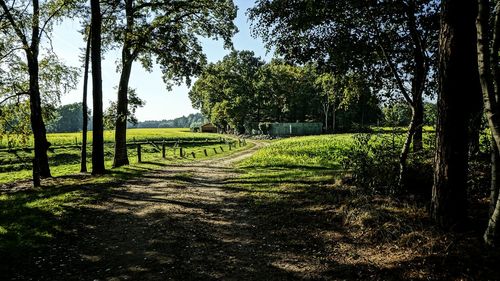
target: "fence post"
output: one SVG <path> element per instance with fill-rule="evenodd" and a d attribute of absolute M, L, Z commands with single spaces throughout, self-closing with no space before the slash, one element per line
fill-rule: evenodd
<path fill-rule="evenodd" d="M 137 151 L 138 163 L 141 163 L 142 161 L 141 148 L 141 144 L 137 144 Z"/>
<path fill-rule="evenodd" d="M 195 158 L 196 158 L 195 153 L 196 152 L 191 152 L 192 157 Z"/>
<path fill-rule="evenodd" d="M 204 151 L 205 156 L 208 156 L 207 150 L 205 148 Z"/>
<path fill-rule="evenodd" d="M 166 145 L 164 140 L 162 143 L 162 158 L 166 158 Z"/>
<path fill-rule="evenodd" d="M 224 152 L 223 148 L 224 147 L 220 146 L 221 151 Z"/>
<path fill-rule="evenodd" d="M 231 150 L 231 142 L 228 143 L 229 150 Z"/>
<path fill-rule="evenodd" d="M 215 147 L 213 149 L 216 155 L 218 153 Z"/>
<path fill-rule="evenodd" d="M 180 157 L 183 157 L 183 149 L 184 148 L 180 147 Z"/>

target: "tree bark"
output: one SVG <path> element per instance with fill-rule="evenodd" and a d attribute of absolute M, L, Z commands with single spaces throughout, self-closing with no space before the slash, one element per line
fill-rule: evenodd
<path fill-rule="evenodd" d="M 413 150 L 416 152 L 422 150 L 423 146 L 422 141 L 423 119 L 423 94 L 428 73 L 426 62 L 425 48 L 423 45 L 421 37 L 417 27 L 416 12 L 415 1 L 409 1 L 407 7 L 408 26 L 410 37 L 413 43 L 414 71 L 413 75 L 411 92 L 412 96 L 412 101 L 410 105 L 413 109 L 412 122 L 414 124 L 413 145 Z"/>
<path fill-rule="evenodd" d="M 500 162 L 500 158 L 499 151 L 496 144 L 492 143 L 491 162 L 491 182 L 490 205 L 488 225 L 483 237 L 485 242 L 489 245 L 497 245 L 499 242 L 499 231 L 498 224 L 500 221 L 500 181 L 500 168 L 499 166 Z"/>
<path fill-rule="evenodd" d="M 38 61 L 36 57 L 38 52 L 31 52 L 33 57 L 29 58 L 28 60 L 30 91 L 29 89 L 30 97 L 30 112 L 31 126 L 33 131 L 34 139 L 34 145 L 35 159 L 33 167 L 34 171 L 34 175 L 38 174 L 42 177 L 51 177 L 50 169 L 49 167 L 47 151 L 49 147 L 49 144 L 46 137 L 46 131 L 42 115 L 41 100 L 40 96 L 38 79 L 39 71 Z M 39 182 L 39 180 L 34 180 L 34 182 Z"/>
<path fill-rule="evenodd" d="M 476 41 L 475 18 L 477 10 L 477 2 L 473 0 L 454 1 L 450 0 L 443 0 L 441 4 L 441 26 L 439 42 L 439 86 L 438 109 L 437 136 L 435 160 L 434 183 L 432 191 L 431 215 L 438 225 L 445 228 L 463 225 L 466 221 L 467 207 L 466 189 L 468 162 L 468 125 L 470 118 L 470 104 L 475 88 L 470 82 L 470 78 L 475 76 L 478 68 L 474 68 L 477 57 Z"/>
<path fill-rule="evenodd" d="M 39 49 L 39 20 L 40 12 L 38 0 L 32 0 L 33 8 L 32 31 L 31 43 L 28 50 L 26 51 L 28 66 L 29 80 L 30 112 L 31 126 L 33 131 L 34 141 L 35 158 L 33 164 L 33 175 L 39 175 L 42 177 L 51 177 L 50 169 L 48 161 L 47 151 L 49 147 L 49 144 L 46 137 L 46 131 L 43 119 L 39 86 L 39 65 L 38 61 Z M 34 179 L 34 185 L 39 184 L 39 179 Z"/>
<path fill-rule="evenodd" d="M 131 72 L 132 65 L 132 61 L 124 61 L 121 74 L 118 91 L 117 108 L 117 116 L 115 130 L 115 151 L 114 158 L 113 167 L 118 167 L 129 164 L 126 139 L 127 131 L 128 100 L 128 88 L 129 80 Z"/>
<path fill-rule="evenodd" d="M 417 124 L 415 116 L 415 110 L 412 106 L 412 117 L 410 125 L 408 130 L 407 135 L 400 154 L 399 163 L 400 168 L 399 171 L 398 186 L 401 192 L 406 185 L 407 167 L 408 166 L 407 161 L 409 155 L 410 149 L 411 144 L 417 130 Z M 414 143 L 415 146 L 415 142 Z"/>
<path fill-rule="evenodd" d="M 88 35 L 85 55 L 84 70 L 83 88 L 82 109 L 83 118 L 82 121 L 82 136 L 81 159 L 81 167 L 80 172 L 87 172 L 87 166 L 86 162 L 87 154 L 87 138 L 88 116 L 87 98 L 88 86 L 88 73 L 90 56 L 91 32 L 89 28 L 89 33 Z"/>
<path fill-rule="evenodd" d="M 500 2 L 496 3 L 494 20 L 493 35 L 493 39 L 489 39 L 490 29 L 489 23 L 490 19 L 490 8 L 488 0 L 480 0 L 477 21 L 477 51 L 479 75 L 483 95 L 484 107 L 491 133 L 493 138 L 492 161 L 492 165 L 490 207 L 488 226 L 483 237 L 486 244 L 491 245 L 498 244 L 500 239 L 497 225 L 500 220 L 500 211 L 498 183 L 498 163 L 500 143 L 500 133 L 499 98 L 500 94 L 499 89 L 500 82 L 498 60 L 498 54 L 500 47 Z"/>
<path fill-rule="evenodd" d="M 91 0 L 91 49 L 93 96 L 93 133 L 92 156 L 92 174 L 105 174 L 104 155 L 103 121 L 102 83 L 101 62 L 101 23 L 102 19 L 99 0 Z"/>
<path fill-rule="evenodd" d="M 122 49 L 122 67 L 117 97 L 117 115 L 115 129 L 115 152 L 113 164 L 113 167 L 118 167 L 130 164 L 129 163 L 127 152 L 127 145 L 126 141 L 128 112 L 128 88 L 132 66 L 134 59 L 131 49 L 129 40 L 131 39 L 129 34 L 132 32 L 134 24 L 133 11 L 133 0 L 126 0 L 125 3 L 126 7 L 125 8 L 127 21 L 127 25 L 125 33 L 124 43 Z"/>
<path fill-rule="evenodd" d="M 415 124 L 414 127 L 414 133 L 412 139 L 413 146 L 413 150 L 414 152 L 418 152 L 422 150 L 423 148 L 423 136 L 424 112 L 422 98 L 422 94 L 420 94 L 420 96 L 416 101 L 413 111 L 412 117 L 412 121 L 411 122 Z"/>

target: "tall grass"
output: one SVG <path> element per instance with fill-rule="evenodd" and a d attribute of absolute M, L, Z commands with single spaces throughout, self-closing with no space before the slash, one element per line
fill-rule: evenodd
<path fill-rule="evenodd" d="M 136 129 L 127 129 L 127 140 L 131 141 L 135 140 L 139 141 L 146 140 L 193 140 L 216 139 L 220 137 L 220 134 L 204 133 L 193 133 L 187 128 L 140 128 Z M 48 141 L 53 145 L 63 145 L 80 144 L 82 140 L 82 132 L 75 132 L 73 133 L 51 133 L 47 134 Z M 4 148 L 9 146 L 19 147 L 30 146 L 34 143 L 32 137 L 28 138 L 27 143 L 24 143 L 22 137 L 12 136 L 0 136 L 0 148 Z M 104 133 L 104 141 L 107 143 L 114 143 L 114 130 L 106 130 Z M 92 130 L 87 135 L 89 144 L 92 144 Z"/>
<path fill-rule="evenodd" d="M 297 167 L 339 168 L 346 149 L 352 145 L 352 134 L 342 134 L 340 135 L 327 135 L 307 137 L 300 137 L 285 139 L 277 141 L 266 147 L 260 150 L 247 160 L 241 163 L 242 166 L 267 167 L 286 167 L 290 168 Z"/>

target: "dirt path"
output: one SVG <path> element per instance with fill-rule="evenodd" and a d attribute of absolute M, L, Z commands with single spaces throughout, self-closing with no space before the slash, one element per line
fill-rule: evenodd
<path fill-rule="evenodd" d="M 254 147 L 222 158 L 176 165 L 167 165 L 163 170 L 146 173 L 143 177 L 128 181 L 122 186 L 113 188 L 107 199 L 100 203 L 89 205 L 81 210 L 76 225 L 72 225 L 65 239 L 56 243 L 49 252 L 35 254 L 32 261 L 36 268 L 19 274 L 18 279 L 24 279 L 33 274 L 40 280 L 286 280 L 305 276 L 293 275 L 298 269 L 284 269 L 272 263 L 273 256 L 277 255 L 281 246 L 270 242 L 268 225 L 262 230 L 262 214 L 252 209 L 244 193 L 228 184 L 228 180 L 239 176 L 241 172 L 232 167 L 233 163 L 248 157 L 265 144 L 257 141 Z"/>

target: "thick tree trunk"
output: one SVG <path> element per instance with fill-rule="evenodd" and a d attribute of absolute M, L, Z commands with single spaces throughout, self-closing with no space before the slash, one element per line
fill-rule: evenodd
<path fill-rule="evenodd" d="M 104 155 L 103 123 L 102 83 L 101 62 L 101 23 L 102 19 L 99 0 L 91 0 L 91 51 L 93 95 L 93 133 L 92 156 L 92 174 L 105 174 Z"/>
<path fill-rule="evenodd" d="M 482 117 L 482 111 L 476 114 L 472 114 L 472 117 L 471 122 L 469 128 L 469 133 L 470 137 L 469 142 L 469 155 L 471 156 L 476 155 L 479 153 L 480 145 L 480 133 Z"/>
<path fill-rule="evenodd" d="M 80 172 L 87 172 L 87 165 L 86 161 L 87 155 L 87 138 L 88 116 L 87 98 L 88 86 L 88 73 L 90 56 L 91 32 L 89 31 L 87 42 L 85 55 L 84 70 L 83 88 L 82 109 L 83 118 L 82 121 L 82 136 L 81 159 L 81 167 Z"/>
<path fill-rule="evenodd" d="M 115 130 L 115 153 L 114 158 L 113 167 L 118 167 L 129 164 L 127 152 L 127 147 L 126 138 L 127 132 L 128 98 L 128 88 L 132 65 L 132 61 L 124 56 L 124 59 L 129 61 L 123 61 L 122 71 L 120 79 L 118 91 L 117 108 L 117 116 Z M 128 53 L 128 49 L 123 51 Z"/>
<path fill-rule="evenodd" d="M 434 178 L 434 183 L 432 192 L 431 215 L 438 225 L 448 228 L 464 224 L 466 220 L 467 208 L 466 190 L 468 162 L 468 125 L 470 118 L 470 110 L 469 106 L 475 89 L 470 80 L 476 73 L 475 63 L 477 59 L 475 41 L 476 41 L 475 18 L 477 10 L 477 2 L 473 0 L 454 1 L 450 0 L 443 0 L 441 4 L 441 25 L 439 45 L 439 85 L 437 135 Z"/>
<path fill-rule="evenodd" d="M 29 92 L 30 100 L 30 109 L 31 113 L 30 116 L 34 139 L 34 145 L 35 159 L 33 163 L 34 175 L 39 175 L 42 177 L 50 177 L 51 175 L 48 160 L 47 150 L 50 147 L 46 137 L 46 131 L 42 115 L 41 101 L 39 89 L 38 74 L 39 76 L 39 69 L 37 57 L 37 51 L 34 51 L 28 60 L 28 64 L 30 80 Z M 33 182 L 40 182 L 36 178 Z"/>
<path fill-rule="evenodd" d="M 134 58 L 132 54 L 129 40 L 133 39 L 129 37 L 134 28 L 133 5 L 133 0 L 125 0 L 125 7 L 127 26 L 125 32 L 124 44 L 122 50 L 122 70 L 119 84 L 117 102 L 117 114 L 115 130 L 115 152 L 113 164 L 113 167 L 118 167 L 129 164 L 127 153 L 126 135 L 127 133 L 128 105 L 128 88 L 131 71 Z"/>
<path fill-rule="evenodd" d="M 38 62 L 39 48 L 39 29 L 39 18 L 40 12 L 38 0 L 33 0 L 33 10 L 31 44 L 26 52 L 28 65 L 29 79 L 30 113 L 31 125 L 34 137 L 34 145 L 35 155 L 33 163 L 33 173 L 34 177 L 40 176 L 43 177 L 50 177 L 51 175 L 48 160 L 47 151 L 49 147 L 49 144 L 46 137 L 46 131 L 43 119 L 39 86 L 39 66 Z M 34 178 L 34 185 L 39 185 L 40 181 Z"/>

